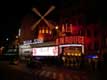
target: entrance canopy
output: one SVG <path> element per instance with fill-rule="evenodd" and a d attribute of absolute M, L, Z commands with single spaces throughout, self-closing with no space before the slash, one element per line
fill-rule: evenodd
<path fill-rule="evenodd" d="M 84 54 L 84 45 L 80 44 L 62 44 L 64 45 L 59 45 L 59 47 L 81 47 L 82 49 L 82 54 Z"/>

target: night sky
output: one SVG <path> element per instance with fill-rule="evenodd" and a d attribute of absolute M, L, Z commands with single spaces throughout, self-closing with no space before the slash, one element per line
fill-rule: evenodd
<path fill-rule="evenodd" d="M 105 2 L 102 1 L 104 0 L 101 0 L 99 3 L 98 0 L 2 0 L 4 1 L 0 2 L 0 29 L 1 27 L 0 32 L 0 45 L 6 38 L 7 37 L 8 37 L 12 39 L 16 34 L 17 32 L 17 30 L 20 26 L 21 21 L 23 17 L 24 16 L 29 13 L 33 14 L 32 13 L 32 7 L 37 7 L 40 11 L 41 13 L 45 13 L 49 7 L 49 6 L 54 5 L 56 6 L 56 8 L 54 12 L 55 16 L 54 15 L 54 19 L 52 14 L 50 17 L 51 19 L 52 17 L 52 20 L 56 20 L 60 17 L 57 16 L 61 13 L 59 12 L 64 12 L 64 10 L 65 10 L 69 11 L 64 15 L 67 16 L 68 16 L 72 14 L 73 15 L 82 13 L 82 14 L 86 15 L 87 19 L 87 23 L 93 23 L 99 21 L 103 23 L 106 23 L 107 18 L 106 15 L 106 9 L 107 11 L 106 7 L 107 7 Z"/>

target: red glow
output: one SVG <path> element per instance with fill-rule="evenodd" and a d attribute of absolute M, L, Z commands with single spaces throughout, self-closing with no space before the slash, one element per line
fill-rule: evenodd
<path fill-rule="evenodd" d="M 80 43 L 84 44 L 84 37 L 80 36 L 79 38 L 78 36 L 78 43 Z"/>
<path fill-rule="evenodd" d="M 85 44 L 90 44 L 91 41 L 89 37 L 85 37 L 84 40 Z"/>
<path fill-rule="evenodd" d="M 72 36 L 68 37 L 64 37 L 57 39 L 56 40 L 56 45 L 57 43 L 60 44 L 68 43 L 73 44 L 73 43 L 80 44 L 84 44 L 84 37 L 82 36 Z"/>
<path fill-rule="evenodd" d="M 41 32 L 40 34 L 39 32 L 38 39 L 43 40 L 44 40 L 44 36 Z"/>
<path fill-rule="evenodd" d="M 58 45 L 59 39 L 56 39 L 56 45 Z"/>
<path fill-rule="evenodd" d="M 77 26 L 72 26 L 72 32 L 75 33 L 79 31 L 79 27 Z"/>
<path fill-rule="evenodd" d="M 67 37 L 65 37 L 65 43 L 73 42 L 72 36 L 71 38 Z"/>
<path fill-rule="evenodd" d="M 60 38 L 58 44 L 60 41 L 60 44 L 64 44 L 64 38 Z"/>

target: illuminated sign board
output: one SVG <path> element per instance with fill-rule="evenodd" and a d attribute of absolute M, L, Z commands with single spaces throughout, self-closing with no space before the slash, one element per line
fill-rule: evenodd
<path fill-rule="evenodd" d="M 64 49 L 64 55 L 68 55 L 77 56 L 81 56 L 82 51 L 82 47 L 80 47 L 74 46 L 76 47 L 72 46 L 70 47 L 66 47 L 62 48 Z"/>
<path fill-rule="evenodd" d="M 69 50 L 71 50 L 76 48 L 80 48 L 83 55 L 84 53 L 84 45 L 80 44 L 66 44 L 58 46 L 61 48 L 64 47 L 71 47 L 73 48 Z M 61 50 L 60 53 L 62 52 Z M 79 49 L 79 51 L 80 51 L 80 50 Z"/>
<path fill-rule="evenodd" d="M 29 45 L 20 45 L 19 48 L 31 48 L 31 46 Z"/>
<path fill-rule="evenodd" d="M 24 45 L 33 44 L 43 43 L 43 40 L 37 39 L 33 39 L 35 40 L 29 40 L 23 41 L 23 43 Z"/>
<path fill-rule="evenodd" d="M 84 37 L 82 36 L 66 36 L 68 37 L 63 37 L 56 39 L 56 44 L 68 44 L 66 43 L 75 44 L 84 44 Z"/>
<path fill-rule="evenodd" d="M 33 51 L 33 56 L 58 56 L 58 46 L 53 46 L 49 47 L 45 47 L 35 48 L 31 49 L 33 50 L 32 53 Z"/>

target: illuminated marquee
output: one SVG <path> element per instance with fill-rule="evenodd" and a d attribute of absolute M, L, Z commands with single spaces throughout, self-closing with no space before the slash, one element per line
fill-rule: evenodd
<path fill-rule="evenodd" d="M 82 36 L 66 36 L 68 37 L 63 37 L 56 39 L 56 44 L 68 44 L 66 43 L 75 44 L 84 44 L 84 37 Z"/>
<path fill-rule="evenodd" d="M 31 55 L 36 56 L 58 56 L 58 46 L 49 46 L 51 47 L 46 47 L 34 48 L 32 50 L 33 54 Z"/>
<path fill-rule="evenodd" d="M 83 47 L 81 48 L 82 50 L 83 55 L 84 53 L 84 45 L 82 44 L 65 44 L 63 45 L 58 46 L 61 47 L 75 47 L 73 48 L 79 47 Z"/>

